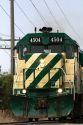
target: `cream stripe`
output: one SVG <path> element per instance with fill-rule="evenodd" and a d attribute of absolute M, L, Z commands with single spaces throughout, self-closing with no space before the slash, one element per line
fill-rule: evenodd
<path fill-rule="evenodd" d="M 43 88 L 45 85 L 49 80 L 49 78 L 47 81 L 46 79 L 46 75 L 48 74 L 46 74 L 37 85 L 36 89 L 37 88 Z M 50 78 L 50 79 L 56 74 L 58 70 L 59 69 L 55 70 L 53 74 Z M 44 80 L 45 78 L 45 82 Z"/>
<path fill-rule="evenodd" d="M 51 53 L 44 59 L 45 61 L 45 66 L 49 64 L 48 63 L 58 54 L 52 53 Z M 25 84 L 27 88 L 34 79 L 32 76 L 32 73 L 27 79 L 25 83 Z M 39 64 L 38 67 L 36 69 L 35 73 L 35 77 L 37 77 L 39 73 L 44 69 L 42 67 L 40 70 L 39 66 L 40 68 Z M 61 68 L 62 66 L 62 59 L 58 60 L 60 61 L 52 68 Z M 45 80 L 45 78 L 47 74 L 41 79 L 41 81 L 39 82 L 38 86 L 42 86 L 42 84 L 41 82 L 44 78 Z M 54 74 L 53 73 L 50 77 L 52 78 L 53 75 L 55 75 L 55 71 Z M 44 83 L 43 87 L 46 83 L 48 82 L 44 82 Z M 30 79 L 31 79 L 31 80 L 30 81 Z"/>
<path fill-rule="evenodd" d="M 45 62 L 45 66 L 48 65 L 48 64 L 55 56 L 56 55 L 58 54 L 49 54 L 45 57 L 47 58 L 44 58 Z M 44 69 L 42 68 L 40 68 L 40 63 L 36 69 L 35 77 L 37 77 L 39 73 Z M 29 80 L 31 76 L 32 78 L 32 73 L 27 79 L 25 82 L 26 86 L 28 87 L 32 81 L 30 82 Z M 27 63 L 28 63 L 28 62 L 27 61 Z"/>
<path fill-rule="evenodd" d="M 45 66 L 46 66 L 50 63 L 48 62 L 52 62 L 51 61 L 55 56 L 57 54 L 48 54 L 48 56 L 44 59 L 45 61 Z M 37 68 L 35 68 L 39 71 L 38 72 L 36 75 L 35 73 L 35 77 L 37 77 L 39 73 L 43 70 L 44 69 L 40 67 L 40 66 L 39 64 Z"/>
<path fill-rule="evenodd" d="M 33 54 L 30 58 L 26 63 L 26 69 L 30 67 L 34 62 L 41 54 L 42 53 L 35 54 L 37 53 Z"/>
<path fill-rule="evenodd" d="M 59 60 L 59 61 L 52 69 L 50 72 L 50 80 L 55 74 L 55 72 L 56 74 L 59 69 L 58 68 L 61 68 L 63 66 L 62 59 Z M 45 86 L 45 84 L 49 81 L 41 82 L 44 81 L 45 78 L 47 74 L 46 74 L 37 85 L 37 88 L 41 88 Z M 55 67 L 57 69 L 53 70 Z M 49 79 L 48 78 L 48 80 L 49 80 Z"/>

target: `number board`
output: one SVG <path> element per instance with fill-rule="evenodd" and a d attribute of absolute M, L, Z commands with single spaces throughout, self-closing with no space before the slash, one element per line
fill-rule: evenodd
<path fill-rule="evenodd" d="M 55 43 L 56 44 L 63 43 L 63 38 L 61 37 L 57 37 L 53 36 L 55 37 L 50 37 L 49 40 L 50 43 Z"/>
<path fill-rule="evenodd" d="M 41 38 L 39 37 L 31 37 L 29 40 L 30 43 L 35 44 L 41 44 Z"/>

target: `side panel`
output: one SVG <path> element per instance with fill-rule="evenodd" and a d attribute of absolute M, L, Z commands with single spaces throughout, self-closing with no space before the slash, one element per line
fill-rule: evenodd
<path fill-rule="evenodd" d="M 22 90 L 23 89 L 23 69 L 25 69 L 25 60 L 21 60 L 18 58 L 18 53 L 15 53 L 15 74 L 14 73 L 13 94 L 21 94 L 20 89 Z M 17 92 L 15 92 L 17 90 Z M 19 90 L 19 91 L 18 91 Z"/>

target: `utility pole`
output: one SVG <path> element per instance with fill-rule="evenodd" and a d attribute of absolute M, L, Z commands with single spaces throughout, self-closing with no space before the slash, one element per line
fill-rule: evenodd
<path fill-rule="evenodd" d="M 11 29 L 10 27 L 11 31 L 11 74 L 14 74 L 14 50 L 13 50 L 15 45 L 14 38 L 15 37 L 14 32 L 14 0 L 10 0 L 10 25 Z"/>

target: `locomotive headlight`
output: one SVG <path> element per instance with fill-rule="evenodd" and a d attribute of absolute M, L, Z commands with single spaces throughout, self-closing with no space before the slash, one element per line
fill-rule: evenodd
<path fill-rule="evenodd" d="M 24 94 L 26 94 L 26 89 L 23 89 L 22 92 Z"/>
<path fill-rule="evenodd" d="M 60 94 L 61 94 L 63 90 L 60 88 L 58 90 L 59 95 Z"/>

